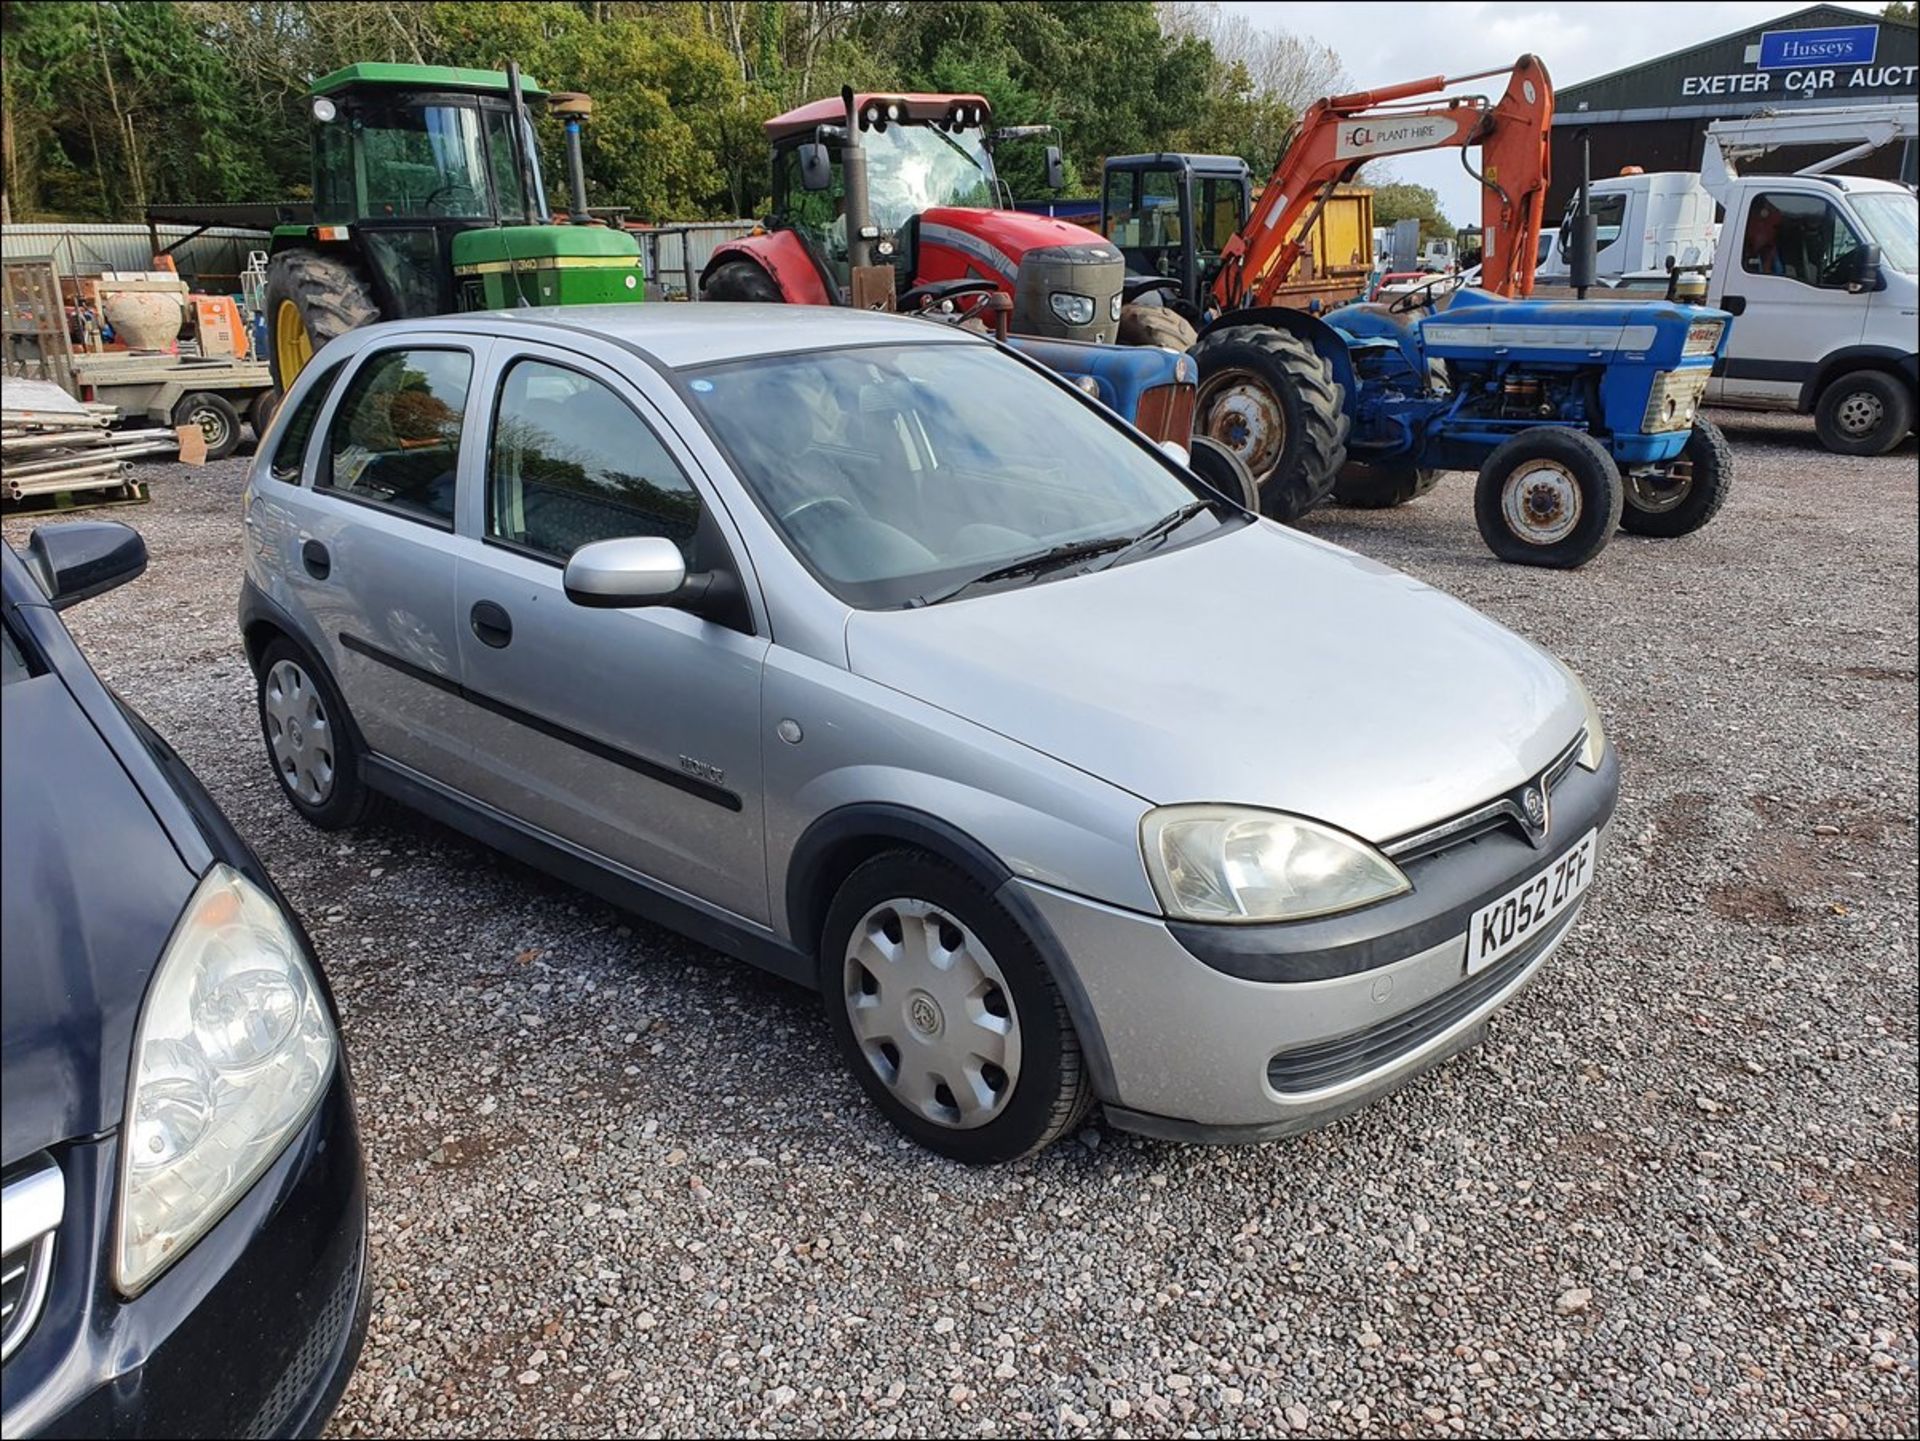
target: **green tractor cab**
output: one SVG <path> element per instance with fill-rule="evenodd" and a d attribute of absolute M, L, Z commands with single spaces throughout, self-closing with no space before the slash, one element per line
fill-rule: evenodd
<path fill-rule="evenodd" d="M 370 322 L 483 309 L 639 301 L 644 278 L 639 245 L 627 232 L 595 224 L 585 212 L 576 136 L 589 102 L 581 95 L 551 95 L 515 73 L 405 64 L 362 63 L 324 75 L 312 88 L 314 202 L 311 223 L 275 227 L 266 285 L 270 361 L 276 383 L 283 391 L 321 346 L 340 333 Z M 547 206 L 526 105 L 529 100 L 561 116 L 569 129 L 574 205 L 570 224 L 554 224 Z"/>

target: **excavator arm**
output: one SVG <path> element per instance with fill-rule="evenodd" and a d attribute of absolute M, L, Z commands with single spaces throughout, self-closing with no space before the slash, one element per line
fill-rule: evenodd
<path fill-rule="evenodd" d="M 1329 198 L 1367 162 L 1384 156 L 1451 147 L 1480 147 L 1483 239 L 1482 287 L 1497 294 L 1522 297 L 1531 293 L 1548 180 L 1553 91 L 1544 65 L 1528 54 L 1510 68 L 1453 77 L 1437 76 L 1319 100 L 1303 116 L 1244 227 L 1225 244 L 1211 295 L 1221 309 L 1268 305 L 1300 260 L 1303 240 Z M 1417 97 L 1436 94 L 1465 81 L 1509 73 L 1507 91 L 1496 105 L 1481 97 L 1458 97 L 1441 103 L 1407 104 Z"/>

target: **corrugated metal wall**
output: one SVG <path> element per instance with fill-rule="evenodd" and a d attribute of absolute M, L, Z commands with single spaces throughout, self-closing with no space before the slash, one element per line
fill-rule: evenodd
<path fill-rule="evenodd" d="M 634 232 L 645 254 L 648 278 L 673 299 L 698 299 L 699 276 L 717 248 L 725 242 L 751 233 L 758 223 L 749 219 L 692 223 Z"/>
<path fill-rule="evenodd" d="M 135 224 L 14 224 L 0 228 L 0 252 L 6 259 L 53 256 L 63 277 L 96 275 L 109 270 L 146 270 L 152 268 L 153 240 L 146 226 Z M 267 232 L 215 227 L 187 242 L 172 253 L 181 277 L 212 293 L 238 293 L 238 279 L 250 250 L 266 250 L 270 238 Z M 162 248 L 192 233 L 190 226 L 164 225 L 157 228 Z"/>

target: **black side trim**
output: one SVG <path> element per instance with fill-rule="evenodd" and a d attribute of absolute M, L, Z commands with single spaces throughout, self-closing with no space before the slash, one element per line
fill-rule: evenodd
<path fill-rule="evenodd" d="M 377 755 L 367 758 L 365 779 L 375 790 L 494 849 L 721 952 L 812 990 L 816 983 L 816 969 L 812 955 L 671 896 L 583 850 L 436 785 L 424 781 Z"/>
<path fill-rule="evenodd" d="M 1817 370 L 1817 363 L 1810 361 L 1743 358 L 1723 355 L 1714 368 L 1714 373 L 1725 378 L 1775 382 L 1809 382 Z"/>
<path fill-rule="evenodd" d="M 1540 868 L 1588 830 L 1606 825 L 1612 816 L 1619 789 L 1618 753 L 1609 746 L 1599 772 L 1573 767 L 1554 793 L 1552 838 L 1540 851 L 1510 831 L 1491 832 L 1402 867 L 1415 888 L 1411 892 L 1356 911 L 1317 920 L 1239 926 L 1170 921 L 1167 928 L 1184 947 L 1205 965 L 1245 980 L 1281 984 L 1331 979 L 1391 964 L 1462 935 L 1474 911 Z"/>
<path fill-rule="evenodd" d="M 669 768 L 467 687 L 449 678 L 417 665 L 343 631 L 338 638 L 345 648 L 478 707 L 636 773 L 733 812 L 742 811 L 742 797 L 728 789 Z"/>

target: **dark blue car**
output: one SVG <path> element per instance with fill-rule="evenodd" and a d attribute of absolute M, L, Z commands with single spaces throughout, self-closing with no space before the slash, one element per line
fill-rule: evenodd
<path fill-rule="evenodd" d="M 23 556 L 3 545 L 3 836 L 0 901 L 0 1174 L 4 1258 L 0 1260 L 0 1430 L 7 1436 L 305 1436 L 325 1424 L 357 1359 L 368 1317 L 364 1169 L 337 1012 L 303 929 L 254 855 L 169 746 L 99 682 L 56 612 L 139 575 L 147 561 L 140 535 L 122 524 L 76 523 L 38 529 Z"/>

